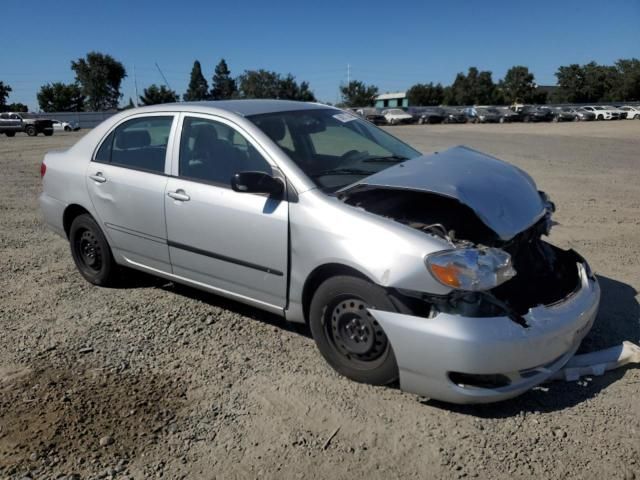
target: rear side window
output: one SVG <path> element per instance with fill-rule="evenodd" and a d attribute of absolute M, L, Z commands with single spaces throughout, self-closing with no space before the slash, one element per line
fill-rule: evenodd
<path fill-rule="evenodd" d="M 167 144 L 174 116 L 154 116 L 133 119 L 120 125 L 112 132 L 105 139 L 97 152 L 94 161 L 102 163 L 110 163 L 114 165 L 157 173 L 164 173 Z"/>

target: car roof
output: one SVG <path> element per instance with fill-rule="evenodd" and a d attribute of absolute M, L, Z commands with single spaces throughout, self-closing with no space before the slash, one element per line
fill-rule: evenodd
<path fill-rule="evenodd" d="M 225 110 L 245 117 L 255 115 L 291 111 L 306 110 L 335 109 L 335 108 L 324 104 L 286 100 L 262 99 L 245 99 L 241 100 L 231 100 L 209 101 L 169 103 L 155 105 L 147 107 L 142 107 L 136 110 L 143 112 L 190 111 L 206 112 L 208 110 Z"/>

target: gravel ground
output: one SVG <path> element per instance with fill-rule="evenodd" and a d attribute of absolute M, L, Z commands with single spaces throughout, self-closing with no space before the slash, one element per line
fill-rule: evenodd
<path fill-rule="evenodd" d="M 324 363 L 306 329 L 290 326 L 279 318 L 215 296 L 142 275 L 130 276 L 126 288 L 106 289 L 90 286 L 75 270 L 66 241 L 43 228 L 36 200 L 40 190 L 39 164 L 46 150 L 71 146 L 82 133 L 0 139 L 0 478 L 309 478 L 505 478 L 640 478 L 640 370 L 629 368 L 573 383 L 553 383 L 510 401 L 494 405 L 459 407 L 427 401 L 394 389 L 361 385 L 339 377 Z M 600 277 L 603 292 L 601 313 L 582 347 L 587 350 L 640 339 L 638 296 L 640 277 L 640 121 L 545 125 L 469 125 L 396 127 L 389 130 L 427 153 L 463 143 L 525 168 L 559 205 L 552 242 L 581 251 Z"/>

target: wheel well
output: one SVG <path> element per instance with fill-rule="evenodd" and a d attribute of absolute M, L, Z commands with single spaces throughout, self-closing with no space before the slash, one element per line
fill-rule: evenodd
<path fill-rule="evenodd" d="M 72 204 L 67 207 L 64 212 L 63 217 L 63 227 L 66 235 L 69 237 L 70 228 L 73 221 L 77 216 L 84 214 L 90 214 L 87 210 L 81 206 L 76 204 Z"/>
<path fill-rule="evenodd" d="M 351 267 L 341 264 L 332 263 L 320 266 L 313 270 L 306 280 L 303 288 L 302 299 L 303 312 L 306 323 L 308 321 L 308 316 L 311 302 L 314 294 L 318 287 L 327 279 L 333 276 L 342 275 L 351 275 L 371 281 L 366 275 Z"/>

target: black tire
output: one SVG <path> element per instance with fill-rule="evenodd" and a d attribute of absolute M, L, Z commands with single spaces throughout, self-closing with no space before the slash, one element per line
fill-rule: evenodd
<path fill-rule="evenodd" d="M 311 302 L 309 318 L 311 332 L 318 348 L 325 359 L 338 373 L 358 382 L 379 385 L 386 385 L 398 380 L 398 368 L 392 348 L 382 328 L 366 309 L 370 307 L 391 311 L 399 311 L 384 289 L 364 279 L 352 276 L 337 276 L 328 279 L 317 289 Z"/>
<path fill-rule="evenodd" d="M 602 121 L 600 120 L 604 120 L 604 119 L 603 115 L 598 115 L 596 119 Z"/>
<path fill-rule="evenodd" d="M 67 126 L 65 126 L 64 129 L 65 132 L 70 132 L 72 130 L 71 127 Z"/>
<path fill-rule="evenodd" d="M 31 125 L 29 125 L 25 128 L 25 132 L 26 132 L 28 136 L 37 136 L 37 131 L 35 127 Z"/>
<path fill-rule="evenodd" d="M 90 283 L 100 286 L 112 286 L 116 284 L 117 276 L 117 268 L 107 241 L 99 226 L 89 214 L 82 214 L 75 218 L 70 226 L 69 238 L 72 256 L 77 267 L 82 276 Z"/>
<path fill-rule="evenodd" d="M 15 136 L 15 132 L 11 131 L 7 131 L 6 133 L 5 131 L 5 135 L 8 137 L 13 137 Z"/>
<path fill-rule="evenodd" d="M 53 131 L 53 130 L 50 131 L 46 130 L 43 132 L 45 136 L 52 136 L 54 132 Z"/>

